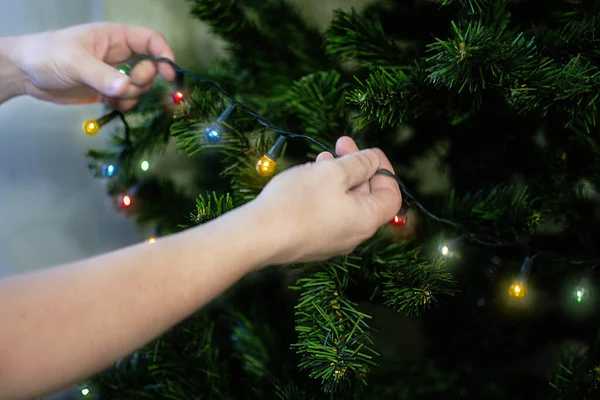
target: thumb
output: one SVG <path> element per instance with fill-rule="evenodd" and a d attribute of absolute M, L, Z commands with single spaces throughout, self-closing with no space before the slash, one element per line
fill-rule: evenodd
<path fill-rule="evenodd" d="M 81 69 L 79 72 L 79 78 L 81 82 L 93 88 L 106 97 L 115 98 L 121 97 L 125 93 L 130 80 L 128 76 L 123 74 L 115 68 L 107 64 L 87 52 L 82 54 L 80 61 Z"/>
<path fill-rule="evenodd" d="M 381 161 L 378 153 L 371 149 L 367 149 L 344 156 L 336 160 L 342 167 L 344 178 L 344 185 L 347 189 L 351 189 L 369 180 L 376 172 L 379 167 Z"/>

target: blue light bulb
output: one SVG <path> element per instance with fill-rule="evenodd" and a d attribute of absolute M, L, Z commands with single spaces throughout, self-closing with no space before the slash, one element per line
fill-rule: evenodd
<path fill-rule="evenodd" d="M 206 133 L 205 131 L 207 141 L 214 144 L 219 142 L 221 138 L 221 134 L 220 130 L 218 126 L 211 126 L 207 128 L 206 129 Z"/>
<path fill-rule="evenodd" d="M 116 174 L 117 170 L 116 165 L 111 163 L 112 164 L 105 164 L 102 169 L 102 172 L 104 176 L 108 177 L 112 177 Z"/>

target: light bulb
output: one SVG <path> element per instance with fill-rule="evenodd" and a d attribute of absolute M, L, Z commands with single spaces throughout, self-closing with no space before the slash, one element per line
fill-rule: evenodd
<path fill-rule="evenodd" d="M 102 168 L 102 174 L 106 177 L 112 177 L 116 174 L 117 170 L 117 166 L 115 164 L 111 163 L 107 164 L 105 164 Z"/>
<path fill-rule="evenodd" d="M 150 163 L 146 160 L 145 160 L 141 162 L 140 167 L 142 170 L 143 171 L 148 171 L 150 167 Z"/>
<path fill-rule="evenodd" d="M 274 172 L 277 164 L 276 161 L 281 155 L 286 141 L 286 137 L 281 134 L 275 142 L 266 155 L 262 156 L 257 162 L 256 169 L 259 175 L 266 177 L 271 176 Z"/>
<path fill-rule="evenodd" d="M 84 129 L 86 134 L 90 136 L 93 136 L 97 134 L 100 128 L 99 123 L 95 120 L 89 120 L 85 122 Z"/>
<path fill-rule="evenodd" d="M 527 286 L 523 283 L 518 281 L 514 281 L 511 285 L 509 289 L 509 295 L 512 299 L 519 300 L 520 300 L 526 297 L 527 293 Z"/>
<path fill-rule="evenodd" d="M 184 99 L 184 95 L 181 91 L 177 91 L 173 93 L 172 93 L 171 97 L 174 104 L 180 104 Z"/>
<path fill-rule="evenodd" d="M 117 68 L 121 74 L 128 75 L 131 70 L 131 66 L 127 64 L 123 65 L 122 65 Z"/>
<path fill-rule="evenodd" d="M 573 295 L 574 297 L 576 302 L 579 303 L 583 303 L 587 295 L 587 292 L 585 288 L 583 287 L 578 287 L 574 290 Z"/>
<path fill-rule="evenodd" d="M 406 224 L 407 220 L 407 215 L 404 215 L 400 216 L 396 215 L 390 223 L 395 226 L 403 226 Z"/>
<path fill-rule="evenodd" d="M 207 126 L 205 133 L 206 138 L 209 143 L 213 143 L 214 144 L 219 142 L 221 138 L 221 131 L 219 126 L 217 125 L 212 125 L 208 127 Z"/>
<path fill-rule="evenodd" d="M 443 256 L 448 256 L 450 252 L 449 248 L 447 248 L 449 247 L 444 245 L 443 247 L 442 245 L 440 252 L 441 252 Z"/>
<path fill-rule="evenodd" d="M 98 133 L 101 128 L 113 119 L 118 115 L 118 111 L 113 111 L 108 114 L 103 116 L 97 120 L 87 120 L 84 124 L 84 129 L 85 133 L 89 136 L 94 136 Z"/>
<path fill-rule="evenodd" d="M 148 239 L 148 243 L 151 244 L 155 243 L 156 242 L 156 238 L 155 237 L 151 237 Z"/>
<path fill-rule="evenodd" d="M 88 396 L 90 392 L 89 389 L 85 388 L 81 390 L 82 395 L 84 396 Z"/>
<path fill-rule="evenodd" d="M 274 171 L 277 163 L 266 155 L 265 155 L 259 159 L 256 165 L 256 169 L 258 173 L 262 176 L 267 177 L 272 175 Z"/>
<path fill-rule="evenodd" d="M 124 195 L 121 200 L 121 204 L 124 208 L 128 208 L 132 203 L 132 198 L 128 195 Z"/>

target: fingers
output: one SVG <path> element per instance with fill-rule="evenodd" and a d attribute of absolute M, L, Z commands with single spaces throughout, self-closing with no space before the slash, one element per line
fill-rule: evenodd
<path fill-rule="evenodd" d="M 322 152 L 317 156 L 316 161 L 317 163 L 322 161 L 335 159 L 331 153 L 327 152 Z"/>
<path fill-rule="evenodd" d="M 159 58 L 167 58 L 173 61 L 175 60 L 174 54 L 163 35 L 153 30 L 145 28 L 129 26 L 122 26 L 123 32 L 125 36 L 125 42 L 133 54 L 142 55 L 150 55 Z M 165 63 L 159 63 L 157 68 L 159 73 L 165 80 L 170 81 L 174 80 L 175 74 L 174 68 Z"/>
<path fill-rule="evenodd" d="M 344 183 L 343 183 L 345 190 L 353 189 L 366 182 L 374 175 L 380 164 L 380 154 L 372 149 L 367 149 L 347 155 L 336 160 L 336 161 L 342 170 Z"/>
<path fill-rule="evenodd" d="M 336 153 L 340 156 L 345 156 L 359 151 L 358 147 L 353 139 L 347 136 L 343 136 L 338 139 L 336 143 Z M 355 187 L 354 191 L 362 193 L 370 193 L 370 189 L 369 180 Z"/>
<path fill-rule="evenodd" d="M 78 58 L 80 67 L 76 72 L 80 81 L 96 90 L 106 97 L 118 97 L 125 93 L 131 84 L 128 76 L 124 75 L 113 67 L 98 59 L 92 54 L 86 51 L 82 51 Z"/>
<path fill-rule="evenodd" d="M 377 203 L 376 209 L 381 215 L 377 215 L 380 225 L 386 224 L 397 214 L 401 207 L 402 203 L 402 198 L 399 186 L 395 179 L 386 175 L 376 174 L 371 178 L 370 182 L 371 196 Z M 379 161 L 379 168 L 387 170 L 394 173 L 391 163 L 384 153 L 379 149 L 373 149 Z"/>

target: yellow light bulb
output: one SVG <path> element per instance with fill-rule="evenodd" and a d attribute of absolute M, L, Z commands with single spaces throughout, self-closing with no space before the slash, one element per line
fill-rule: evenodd
<path fill-rule="evenodd" d="M 156 242 L 156 238 L 155 237 L 151 237 L 150 239 L 149 237 L 148 243 L 151 244 L 155 243 Z"/>
<path fill-rule="evenodd" d="M 85 122 L 84 129 L 86 134 L 90 136 L 93 136 L 97 134 L 100 128 L 100 124 L 95 120 L 89 120 Z"/>
<path fill-rule="evenodd" d="M 262 176 L 267 177 L 273 174 L 274 171 L 277 163 L 266 155 L 265 155 L 259 159 L 256 165 L 256 169 L 258 173 Z"/>
<path fill-rule="evenodd" d="M 519 300 L 523 299 L 526 296 L 527 292 L 527 286 L 519 282 L 515 281 L 510 287 L 509 291 L 509 295 L 512 299 Z"/>

